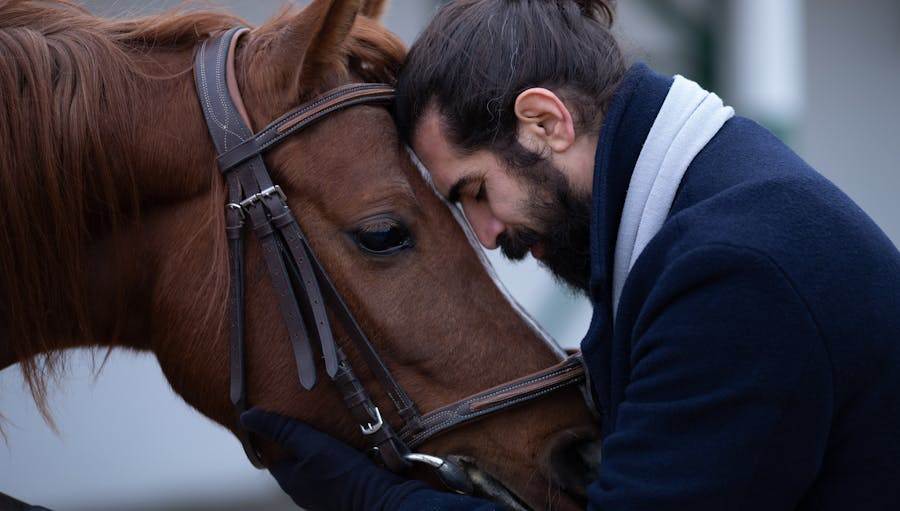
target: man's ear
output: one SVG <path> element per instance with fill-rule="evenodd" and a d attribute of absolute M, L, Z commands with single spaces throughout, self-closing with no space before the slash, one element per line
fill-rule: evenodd
<path fill-rule="evenodd" d="M 574 144 L 576 136 L 574 123 L 571 113 L 561 99 L 553 92 L 544 88 L 532 88 L 524 91 L 517 97 L 514 108 L 518 123 L 518 130 L 519 142 L 528 149 L 539 153 L 545 151 L 547 147 L 555 153 L 563 153 Z"/>

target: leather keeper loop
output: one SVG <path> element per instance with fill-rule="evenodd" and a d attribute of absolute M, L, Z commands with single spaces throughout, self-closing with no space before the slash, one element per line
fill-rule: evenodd
<path fill-rule="evenodd" d="M 287 226 L 296 221 L 294 216 L 290 210 L 286 205 L 283 213 L 279 215 L 271 217 L 271 222 L 276 228 L 281 229 Z"/>
<path fill-rule="evenodd" d="M 264 222 L 258 225 L 254 225 L 253 228 L 254 232 L 259 239 L 270 237 L 274 234 L 275 230 L 270 222 Z"/>
<path fill-rule="evenodd" d="M 361 391 L 344 397 L 344 402 L 347 407 L 350 408 L 360 405 L 370 400 L 368 395 L 365 391 Z"/>
<path fill-rule="evenodd" d="M 221 173 L 226 174 L 234 170 L 239 166 L 260 153 L 261 151 L 258 145 L 255 137 L 252 137 L 217 158 L 218 165 Z"/>
<path fill-rule="evenodd" d="M 226 227 L 227 238 L 230 240 L 238 240 L 242 239 L 243 235 L 243 224 L 239 225 Z"/>

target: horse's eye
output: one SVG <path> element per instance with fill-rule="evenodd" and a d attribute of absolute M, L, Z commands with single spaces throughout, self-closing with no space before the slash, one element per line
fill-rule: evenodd
<path fill-rule="evenodd" d="M 413 246 L 413 239 L 407 227 L 396 220 L 390 219 L 378 219 L 358 229 L 354 234 L 355 240 L 359 247 L 370 254 L 382 256 L 387 255 L 392 255 Z"/>

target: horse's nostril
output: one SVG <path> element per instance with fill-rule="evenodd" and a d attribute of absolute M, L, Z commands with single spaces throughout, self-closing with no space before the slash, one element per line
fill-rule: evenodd
<path fill-rule="evenodd" d="M 558 434 L 552 438 L 543 456 L 545 475 L 568 494 L 585 498 L 587 486 L 595 479 L 600 462 L 600 443 L 593 431 L 580 429 L 578 430 L 568 430 Z"/>

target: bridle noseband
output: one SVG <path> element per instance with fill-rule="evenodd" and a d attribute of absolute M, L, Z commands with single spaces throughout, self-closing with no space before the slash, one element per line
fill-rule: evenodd
<path fill-rule="evenodd" d="M 283 115 L 257 134 L 253 133 L 235 82 L 234 59 L 236 44 L 247 28 L 235 28 L 203 42 L 195 56 L 195 80 L 200 103 L 218 154 L 218 165 L 226 180 L 228 196 L 225 215 L 229 250 L 230 282 L 229 304 L 230 322 L 230 397 L 238 415 L 247 409 L 244 334 L 244 232 L 248 226 L 259 240 L 263 256 L 292 345 L 301 386 L 309 391 L 316 383 L 317 375 L 313 344 L 318 344 L 328 377 L 334 382 L 374 456 L 393 471 L 402 471 L 414 463 L 430 464 L 453 490 L 466 491 L 471 485 L 461 480 L 459 469 L 445 460 L 411 451 L 436 435 L 485 416 L 535 399 L 551 392 L 584 383 L 585 373 L 580 356 L 572 356 L 555 366 L 474 395 L 423 415 L 393 376 L 369 340 L 316 257 L 292 213 L 282 190 L 273 182 L 261 155 L 287 138 L 334 112 L 356 105 L 390 104 L 395 93 L 390 85 L 360 83 L 341 86 Z M 355 374 L 343 349 L 336 344 L 327 311 L 333 312 L 360 355 L 388 395 L 404 424 L 397 430 L 392 427 Z M 238 426 L 238 436 L 250 461 L 258 468 L 264 465 L 247 432 Z"/>

